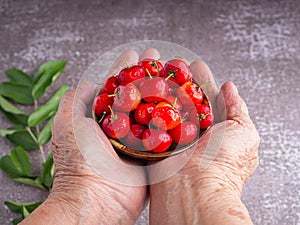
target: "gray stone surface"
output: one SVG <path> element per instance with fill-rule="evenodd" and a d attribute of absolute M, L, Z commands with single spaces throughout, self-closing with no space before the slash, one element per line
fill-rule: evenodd
<path fill-rule="evenodd" d="M 248 104 L 250 113 L 261 135 L 260 156 L 260 165 L 255 174 L 246 185 L 243 195 L 243 200 L 247 206 L 255 224 L 290 225 L 300 224 L 300 157 L 299 150 L 300 130 L 299 108 L 300 90 L 300 40 L 300 5 L 298 0 L 269 1 L 265 0 L 259 1 L 173 1 L 78 1 L 35 1 L 31 0 L 21 1 L 0 0 L 0 81 L 7 80 L 2 71 L 15 65 L 28 72 L 33 72 L 41 62 L 52 59 L 63 59 L 68 61 L 68 65 L 63 76 L 57 80 L 56 86 L 65 83 L 72 87 L 76 86 L 82 74 L 93 60 L 106 51 L 121 44 L 137 40 L 154 39 L 175 42 L 190 49 L 199 55 L 208 63 L 220 84 L 228 80 L 234 81 Z M 10 224 L 10 220 L 16 216 L 2 205 L 3 200 L 20 201 L 32 201 L 44 199 L 48 193 L 10 181 L 4 173 L 0 172 L 0 224 Z M 0 138 L 0 156 L 8 153 L 13 146 L 3 138 Z M 31 152 L 30 156 L 34 161 L 34 170 L 38 170 L 40 158 L 36 152 Z M 146 209 L 136 224 L 148 224 L 148 213 Z M 0 114 L 0 129 L 7 128 L 10 124 Z"/>

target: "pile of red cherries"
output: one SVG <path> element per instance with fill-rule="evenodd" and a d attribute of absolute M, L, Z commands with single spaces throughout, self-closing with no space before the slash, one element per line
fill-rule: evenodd
<path fill-rule="evenodd" d="M 104 132 L 110 138 L 116 140 L 130 148 L 141 151 L 148 151 L 157 153 L 174 150 L 177 146 L 182 147 L 190 144 L 199 138 L 200 134 L 212 125 L 214 119 L 209 102 L 201 86 L 195 82 L 189 67 L 185 61 L 179 58 L 175 58 L 163 64 L 161 61 L 152 59 L 144 59 L 137 64 L 129 66 L 121 70 L 117 75 L 109 77 L 105 82 L 93 103 L 93 110 L 97 121 Z"/>

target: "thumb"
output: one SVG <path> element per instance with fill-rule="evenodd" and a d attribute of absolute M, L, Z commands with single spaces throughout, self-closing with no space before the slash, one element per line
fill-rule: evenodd
<path fill-rule="evenodd" d="M 80 84 L 76 89 L 69 92 L 62 97 L 59 107 L 58 111 L 58 115 L 59 114 L 78 116 L 85 116 L 87 111 L 87 107 L 92 101 L 95 96 L 95 92 L 93 84 L 89 81 L 84 81 L 80 83 Z"/>
<path fill-rule="evenodd" d="M 244 101 L 240 96 L 236 87 L 233 82 L 225 82 L 221 88 L 221 92 L 218 96 L 218 104 L 219 112 L 221 113 L 222 119 L 227 120 L 233 120 L 241 124 L 247 123 L 251 122 L 249 115 L 248 109 L 245 102 Z"/>

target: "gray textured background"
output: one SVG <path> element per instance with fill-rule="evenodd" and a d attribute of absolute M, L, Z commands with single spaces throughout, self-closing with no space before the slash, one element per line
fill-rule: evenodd
<path fill-rule="evenodd" d="M 211 68 L 218 82 L 222 83 L 228 80 L 234 81 L 248 104 L 250 113 L 261 135 L 260 156 L 260 165 L 256 173 L 247 184 L 244 190 L 243 199 L 249 210 L 255 224 L 289 225 L 300 224 L 300 158 L 299 154 L 300 126 L 299 114 L 300 84 L 300 2 L 291 0 L 275 1 L 268 0 L 256 1 L 176 1 L 172 2 L 162 1 L 67 1 L 0 1 L 0 81 L 6 80 L 3 71 L 8 68 L 16 66 L 28 72 L 32 72 L 44 61 L 52 59 L 63 59 L 68 61 L 68 65 L 63 76 L 55 83 L 56 87 L 65 82 L 71 87 L 75 87 L 88 65 L 104 52 L 121 44 L 137 40 L 154 39 L 174 42 L 190 49 L 202 57 Z M 10 224 L 10 220 L 15 216 L 1 204 L 4 200 L 19 201 L 33 201 L 45 198 L 46 193 L 27 186 L 12 182 L 0 171 L 0 224 Z M 0 138 L 0 156 L 8 153 L 13 146 L 4 139 Z M 35 152 L 29 154 L 35 163 L 34 171 L 39 168 L 39 156 Z M 136 224 L 149 224 L 146 209 Z M 6 128 L 10 125 L 1 114 L 0 119 L 0 129 Z"/>

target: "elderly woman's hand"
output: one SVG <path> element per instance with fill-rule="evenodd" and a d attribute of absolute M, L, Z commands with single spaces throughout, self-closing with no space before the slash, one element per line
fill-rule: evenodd
<path fill-rule="evenodd" d="M 86 117 L 88 107 L 92 102 L 95 96 L 95 92 L 93 84 L 89 82 L 83 82 L 78 88 L 67 93 L 61 100 L 59 108 L 52 127 L 53 138 L 52 141 L 52 148 L 55 166 L 55 177 L 53 187 L 49 196 L 43 204 L 21 223 L 24 224 L 109 224 L 134 224 L 140 213 L 144 208 L 147 196 L 147 191 L 146 186 L 130 186 L 132 180 L 141 180 L 137 183 L 146 184 L 145 172 L 142 167 L 134 166 L 129 170 L 113 149 L 109 141 L 96 122 L 91 118 Z M 128 51 L 119 58 L 113 68 L 119 67 L 126 62 L 135 63 L 139 60 L 136 52 L 132 51 Z M 128 182 L 128 186 L 125 182 L 117 183 L 113 176 L 123 176 L 124 180 Z M 143 56 L 147 57 L 147 50 Z"/>
<path fill-rule="evenodd" d="M 252 224 L 247 210 L 240 199 L 243 185 L 256 169 L 258 162 L 258 154 L 259 137 L 255 127 L 249 116 L 247 107 L 245 103 L 238 93 L 237 89 L 233 83 L 227 82 L 223 85 L 219 94 L 214 82 L 206 88 L 214 109 L 214 114 L 218 123 L 212 126 L 207 133 L 203 135 L 197 145 L 190 150 L 192 155 L 190 159 L 180 171 L 170 178 L 162 182 L 152 185 L 150 189 L 151 203 L 151 224 L 210 224 L 214 225 L 223 224 Z M 199 83 L 204 83 L 213 79 L 209 68 L 202 61 L 195 61 L 190 66 L 194 76 Z M 180 163 L 179 159 L 173 159 Z M 156 173 L 155 170 L 150 173 Z"/>

